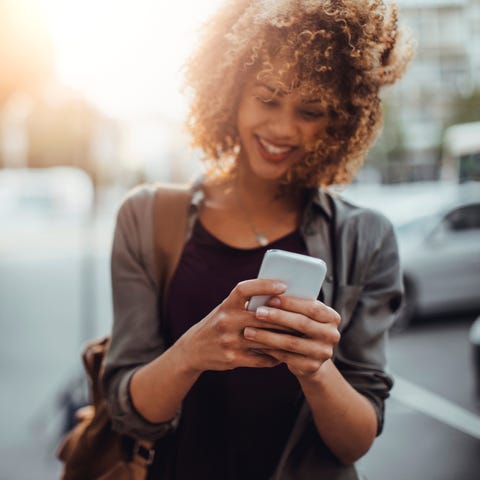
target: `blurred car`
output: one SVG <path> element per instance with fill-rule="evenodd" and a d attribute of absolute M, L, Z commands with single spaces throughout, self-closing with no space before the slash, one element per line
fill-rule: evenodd
<path fill-rule="evenodd" d="M 0 169 L 0 220 L 4 226 L 8 223 L 33 222 L 53 219 L 69 222 L 81 222 L 88 216 L 92 209 L 94 193 L 91 179 L 84 171 L 73 167 L 53 167 L 49 168 L 22 168 Z"/>
<path fill-rule="evenodd" d="M 91 179 L 83 170 L 71 167 L 53 167 L 51 168 L 36 168 L 0 169 L 0 258 L 22 258 L 26 260 L 38 259 L 46 255 L 67 254 L 74 247 L 78 250 L 80 244 L 88 243 L 87 234 L 93 229 L 90 228 L 94 202 L 94 191 Z"/>
<path fill-rule="evenodd" d="M 480 184 L 476 183 L 458 189 L 458 196 L 445 207 L 440 200 L 437 211 L 426 215 L 412 215 L 412 219 L 406 222 L 396 224 L 400 255 L 404 276 L 406 299 L 396 324 L 397 329 L 405 328 L 415 316 L 455 313 L 480 310 Z"/>

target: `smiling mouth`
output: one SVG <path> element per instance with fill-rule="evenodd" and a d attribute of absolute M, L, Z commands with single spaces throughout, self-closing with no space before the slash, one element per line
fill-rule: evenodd
<path fill-rule="evenodd" d="M 256 138 L 263 156 L 270 160 L 274 160 L 279 161 L 286 159 L 297 147 L 293 146 L 282 146 L 276 145 L 271 143 L 265 139 L 256 135 L 255 138 Z"/>

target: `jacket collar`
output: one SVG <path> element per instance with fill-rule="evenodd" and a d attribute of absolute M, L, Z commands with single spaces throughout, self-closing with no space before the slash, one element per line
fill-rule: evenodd
<path fill-rule="evenodd" d="M 323 189 L 312 188 L 307 190 L 306 203 L 306 213 L 313 208 L 314 209 L 319 209 L 325 216 L 330 221 L 332 214 L 330 202 L 328 201 L 327 194 Z M 204 192 L 202 186 L 204 178 L 203 175 L 192 184 L 191 211 L 198 212 L 205 198 Z"/>
<path fill-rule="evenodd" d="M 320 188 L 313 188 L 308 190 L 307 197 L 307 207 L 314 208 L 318 208 L 325 216 L 329 221 L 332 216 L 332 212 L 330 203 L 328 200 L 326 191 Z"/>

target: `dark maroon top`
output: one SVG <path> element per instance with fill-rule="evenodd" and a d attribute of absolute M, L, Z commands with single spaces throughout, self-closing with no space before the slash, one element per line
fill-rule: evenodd
<path fill-rule="evenodd" d="M 184 400 L 181 418 L 176 437 L 176 457 L 174 468 L 176 480 L 246 480 L 266 480 L 272 475 L 295 419 L 301 404 L 301 390 L 297 380 L 283 364 L 273 368 L 238 368 L 227 372 L 209 371 L 202 374 Z M 306 247 L 298 230 L 266 246 L 252 249 L 239 249 L 226 245 L 211 234 L 197 220 L 190 239 L 186 244 L 177 269 L 172 279 L 167 306 L 166 328 L 171 342 L 175 342 L 185 331 L 204 317 L 226 297 L 238 282 L 256 277 L 265 251 L 271 247 L 306 254 Z"/>

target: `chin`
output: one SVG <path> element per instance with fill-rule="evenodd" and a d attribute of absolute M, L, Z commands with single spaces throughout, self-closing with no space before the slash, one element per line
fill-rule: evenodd
<path fill-rule="evenodd" d="M 283 179 L 286 174 L 288 170 L 287 168 L 263 168 L 252 168 L 253 174 L 258 178 L 267 181 L 278 182 Z"/>

